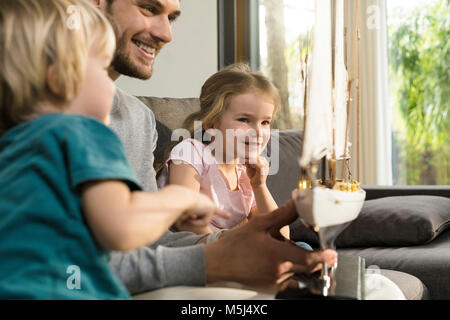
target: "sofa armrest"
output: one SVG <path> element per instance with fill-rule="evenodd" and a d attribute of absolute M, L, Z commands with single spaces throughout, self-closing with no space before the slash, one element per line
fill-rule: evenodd
<path fill-rule="evenodd" d="M 396 196 L 417 195 L 427 195 L 440 196 L 450 198 L 450 186 L 443 185 L 439 186 L 428 186 L 424 185 L 418 186 L 386 186 L 366 185 L 361 186 L 366 192 L 366 200 L 376 199 L 386 197 Z"/>

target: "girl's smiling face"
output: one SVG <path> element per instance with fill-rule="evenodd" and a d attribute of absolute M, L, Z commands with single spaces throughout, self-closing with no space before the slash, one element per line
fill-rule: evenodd
<path fill-rule="evenodd" d="M 225 111 L 222 115 L 219 121 L 213 128 L 221 132 L 223 139 L 223 151 L 227 159 L 231 159 L 235 160 L 239 158 L 243 159 L 247 162 L 255 161 L 265 148 L 270 138 L 270 128 L 275 107 L 274 103 L 266 94 L 256 90 L 245 93 L 232 96 Z M 226 154 L 227 150 L 233 150 L 234 154 Z"/>

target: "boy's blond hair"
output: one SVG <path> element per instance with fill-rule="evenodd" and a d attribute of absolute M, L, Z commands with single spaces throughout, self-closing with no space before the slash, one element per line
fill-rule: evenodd
<path fill-rule="evenodd" d="M 35 117 L 43 112 L 39 106 L 50 99 L 57 102 L 61 106 L 70 101 L 77 95 L 85 75 L 87 59 L 94 49 L 94 54 L 112 56 L 115 48 L 115 39 L 113 29 L 105 17 L 87 0 L 0 0 L 0 135 L 14 126 Z M 48 71 L 51 66 L 52 76 L 52 85 L 59 89 L 57 94 L 49 89 Z"/>

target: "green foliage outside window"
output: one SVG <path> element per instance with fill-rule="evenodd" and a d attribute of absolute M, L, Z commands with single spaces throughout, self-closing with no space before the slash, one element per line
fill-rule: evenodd
<path fill-rule="evenodd" d="M 450 66 L 450 0 L 430 1 L 425 7 L 417 8 L 408 15 L 400 11 L 388 14 L 395 16 L 396 22 L 389 25 L 389 55 L 391 98 L 393 102 L 394 112 L 394 152 L 398 157 L 394 163 L 394 183 L 399 184 L 409 184 L 413 185 L 422 184 L 450 184 L 450 109 L 449 96 L 450 78 L 449 74 Z"/>

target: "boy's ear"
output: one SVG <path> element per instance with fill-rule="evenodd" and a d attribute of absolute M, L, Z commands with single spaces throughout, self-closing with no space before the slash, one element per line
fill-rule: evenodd
<path fill-rule="evenodd" d="M 57 97 L 61 97 L 63 96 L 62 91 L 59 85 L 57 84 L 55 72 L 56 72 L 55 67 L 55 65 L 52 65 L 48 68 L 47 73 L 47 86 L 51 94 L 52 94 Z"/>

